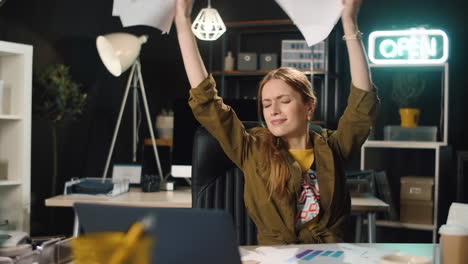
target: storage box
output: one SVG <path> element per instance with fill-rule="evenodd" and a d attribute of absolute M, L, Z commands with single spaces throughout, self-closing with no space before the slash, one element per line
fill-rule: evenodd
<path fill-rule="evenodd" d="M 434 177 L 423 177 L 409 176 L 407 177 L 402 177 L 400 181 L 401 183 L 400 200 L 412 200 L 429 201 L 433 201 L 433 195 Z"/>
<path fill-rule="evenodd" d="M 272 70 L 277 68 L 278 66 L 277 58 L 277 54 L 271 53 L 263 53 L 265 54 L 260 54 L 260 69 L 263 70 Z"/>
<path fill-rule="evenodd" d="M 437 141 L 437 126 L 420 126 L 412 128 L 403 127 L 399 126 L 393 126 L 389 125 L 384 127 L 384 140 L 408 141 Z"/>
<path fill-rule="evenodd" d="M 405 223 L 422 224 L 433 225 L 433 201 L 429 201 L 407 200 L 401 200 L 400 207 L 400 222 Z"/>
<path fill-rule="evenodd" d="M 239 70 L 243 70 L 252 71 L 257 70 L 257 54 L 255 53 L 239 53 L 238 56 L 238 60 L 237 69 Z"/>

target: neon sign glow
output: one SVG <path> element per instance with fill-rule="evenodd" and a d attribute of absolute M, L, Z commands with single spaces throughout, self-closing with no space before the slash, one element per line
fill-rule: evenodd
<path fill-rule="evenodd" d="M 409 30 L 387 31 L 376 31 L 371 33 L 369 37 L 369 58 L 372 63 L 379 64 L 437 64 L 444 63 L 448 57 L 448 38 L 444 31 L 438 30 L 414 29 Z"/>

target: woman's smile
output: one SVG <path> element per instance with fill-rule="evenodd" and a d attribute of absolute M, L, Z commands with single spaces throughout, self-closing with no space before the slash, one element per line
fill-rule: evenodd
<path fill-rule="evenodd" d="M 275 125 L 280 125 L 287 121 L 287 119 L 285 118 L 282 118 L 278 119 L 274 119 L 270 121 L 271 124 L 277 126 Z"/>

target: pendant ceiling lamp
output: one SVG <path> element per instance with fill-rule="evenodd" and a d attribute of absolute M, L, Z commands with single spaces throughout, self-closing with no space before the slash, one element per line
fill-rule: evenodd
<path fill-rule="evenodd" d="M 211 0 L 208 0 L 208 7 L 201 10 L 192 24 L 192 31 L 196 37 L 202 40 L 213 41 L 217 39 L 226 31 L 226 27 L 223 22 L 217 10 L 211 7 Z"/>

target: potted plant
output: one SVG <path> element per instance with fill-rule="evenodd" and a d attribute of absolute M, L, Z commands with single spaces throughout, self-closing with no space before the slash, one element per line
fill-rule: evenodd
<path fill-rule="evenodd" d="M 53 164 L 52 187 L 51 189 L 52 195 L 56 195 L 56 190 L 58 178 L 58 157 L 57 134 L 57 126 L 64 121 L 76 120 L 82 113 L 86 102 L 87 94 L 80 91 L 80 85 L 73 81 L 68 67 L 62 64 L 55 64 L 46 68 L 36 76 L 35 85 L 33 92 L 33 112 L 35 116 L 41 119 L 49 120 L 51 125 L 52 141 L 52 158 Z"/>
<path fill-rule="evenodd" d="M 399 112 L 401 120 L 401 127 L 417 127 L 419 122 L 420 110 L 416 105 L 418 100 L 425 88 L 426 84 L 425 80 L 421 80 L 420 76 L 416 73 L 410 72 L 400 72 L 395 74 L 393 81 L 392 99 L 398 104 L 399 108 Z"/>

